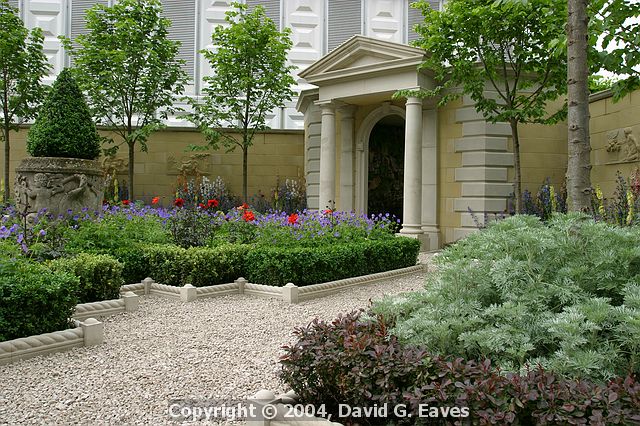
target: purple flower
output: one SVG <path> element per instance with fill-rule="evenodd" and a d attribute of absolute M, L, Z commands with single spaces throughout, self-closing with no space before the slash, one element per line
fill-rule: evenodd
<path fill-rule="evenodd" d="M 43 229 L 41 229 L 38 233 L 38 234 L 40 237 L 44 237 L 46 235 L 46 231 Z"/>

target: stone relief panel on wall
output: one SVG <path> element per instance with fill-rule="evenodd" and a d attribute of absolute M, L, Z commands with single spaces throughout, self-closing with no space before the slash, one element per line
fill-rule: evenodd
<path fill-rule="evenodd" d="M 614 164 L 635 162 L 640 160 L 640 146 L 637 138 L 631 127 L 622 128 L 614 130 L 607 133 L 607 141 L 606 150 L 609 154 L 610 161 L 605 164 Z"/>
<path fill-rule="evenodd" d="M 105 176 L 115 176 L 121 174 L 126 174 L 128 170 L 128 161 L 125 159 L 112 156 L 106 156 L 102 161 L 101 167 L 103 172 Z"/>
<path fill-rule="evenodd" d="M 169 156 L 167 162 L 167 173 L 170 175 L 195 176 L 206 176 L 211 174 L 210 165 L 205 160 L 211 155 L 208 153 L 198 153 L 188 156 L 184 156 L 178 160 L 172 155 Z"/>

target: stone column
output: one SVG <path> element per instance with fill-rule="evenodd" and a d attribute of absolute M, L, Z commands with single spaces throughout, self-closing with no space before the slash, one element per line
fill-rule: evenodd
<path fill-rule="evenodd" d="M 435 250 L 439 248 L 439 228 L 437 219 L 438 197 L 437 179 L 438 169 L 437 149 L 438 119 L 437 107 L 434 105 L 425 105 L 423 111 L 422 156 L 422 229 L 425 234 L 429 236 L 429 250 Z"/>
<path fill-rule="evenodd" d="M 354 192 L 353 166 L 354 156 L 354 120 L 355 106 L 349 105 L 338 108 L 341 115 L 340 125 L 341 135 L 340 197 L 340 204 L 339 209 L 345 211 L 350 211 L 354 210 L 354 204 L 353 200 Z"/>
<path fill-rule="evenodd" d="M 422 100 L 416 97 L 408 97 L 406 103 L 405 144 L 404 171 L 403 214 L 403 224 L 400 233 L 404 234 L 419 235 L 423 234 L 421 220 L 422 186 Z"/>
<path fill-rule="evenodd" d="M 322 210 L 333 207 L 336 199 L 335 194 L 336 158 L 336 137 L 335 108 L 334 104 L 329 101 L 322 101 L 318 103 L 322 110 L 320 146 L 320 168 L 319 209 Z"/>

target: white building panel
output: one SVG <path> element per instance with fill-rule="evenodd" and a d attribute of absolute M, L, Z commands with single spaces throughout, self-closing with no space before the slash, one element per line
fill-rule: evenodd
<path fill-rule="evenodd" d="M 284 108 L 284 117 L 283 128 L 287 129 L 304 130 L 304 115 L 297 111 L 296 107 L 297 97 L 291 102 L 286 104 Z"/>
<path fill-rule="evenodd" d="M 200 2 L 199 24 L 200 30 L 197 52 L 204 49 L 212 50 L 213 48 L 211 37 L 214 28 L 219 25 L 225 24 L 225 13 L 231 9 L 232 0 L 204 0 Z M 202 77 L 212 75 L 213 73 L 208 61 L 199 53 L 196 60 L 196 67 L 198 71 L 196 78 L 198 81 L 197 93 L 203 86 Z"/>
<path fill-rule="evenodd" d="M 324 29 L 325 9 L 325 2 L 322 0 L 284 0 L 284 7 L 285 27 L 291 28 L 292 49 L 289 54 L 289 61 L 297 68 L 294 72 L 294 77 L 299 84 L 294 90 L 300 90 L 311 87 L 303 82 L 298 81 L 297 73 L 304 69 L 322 57 L 324 52 L 324 45 L 325 33 Z"/>
<path fill-rule="evenodd" d="M 65 35 L 65 21 L 63 13 L 64 8 L 63 0 L 24 0 L 24 11 L 25 25 L 30 29 L 38 26 L 42 29 L 44 37 L 43 52 L 51 65 L 50 75 L 43 80 L 46 84 L 51 84 L 64 66 L 64 52 L 60 42 L 57 37 L 61 35 Z"/>
<path fill-rule="evenodd" d="M 370 0 L 365 4 L 366 12 L 366 35 L 373 38 L 378 38 L 387 41 L 401 43 L 405 42 L 405 25 L 404 10 L 405 2 L 397 0 Z"/>

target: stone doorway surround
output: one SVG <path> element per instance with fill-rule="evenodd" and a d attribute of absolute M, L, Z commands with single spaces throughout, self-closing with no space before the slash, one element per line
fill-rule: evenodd
<path fill-rule="evenodd" d="M 439 232 L 437 220 L 438 191 L 437 186 L 437 110 L 434 104 L 425 102 L 415 97 L 393 101 L 393 94 L 400 89 L 432 89 L 434 84 L 429 71 L 417 71 L 426 56 L 422 49 L 405 45 L 373 39 L 358 35 L 351 38 L 330 53 L 301 72 L 299 76 L 317 88 L 302 90 L 297 107 L 305 116 L 305 174 L 307 179 L 308 205 L 313 209 L 334 208 L 366 214 L 367 198 L 368 140 L 374 125 L 386 115 L 399 115 L 405 119 L 405 144 L 402 234 L 420 239 L 427 250 L 439 248 Z"/>

